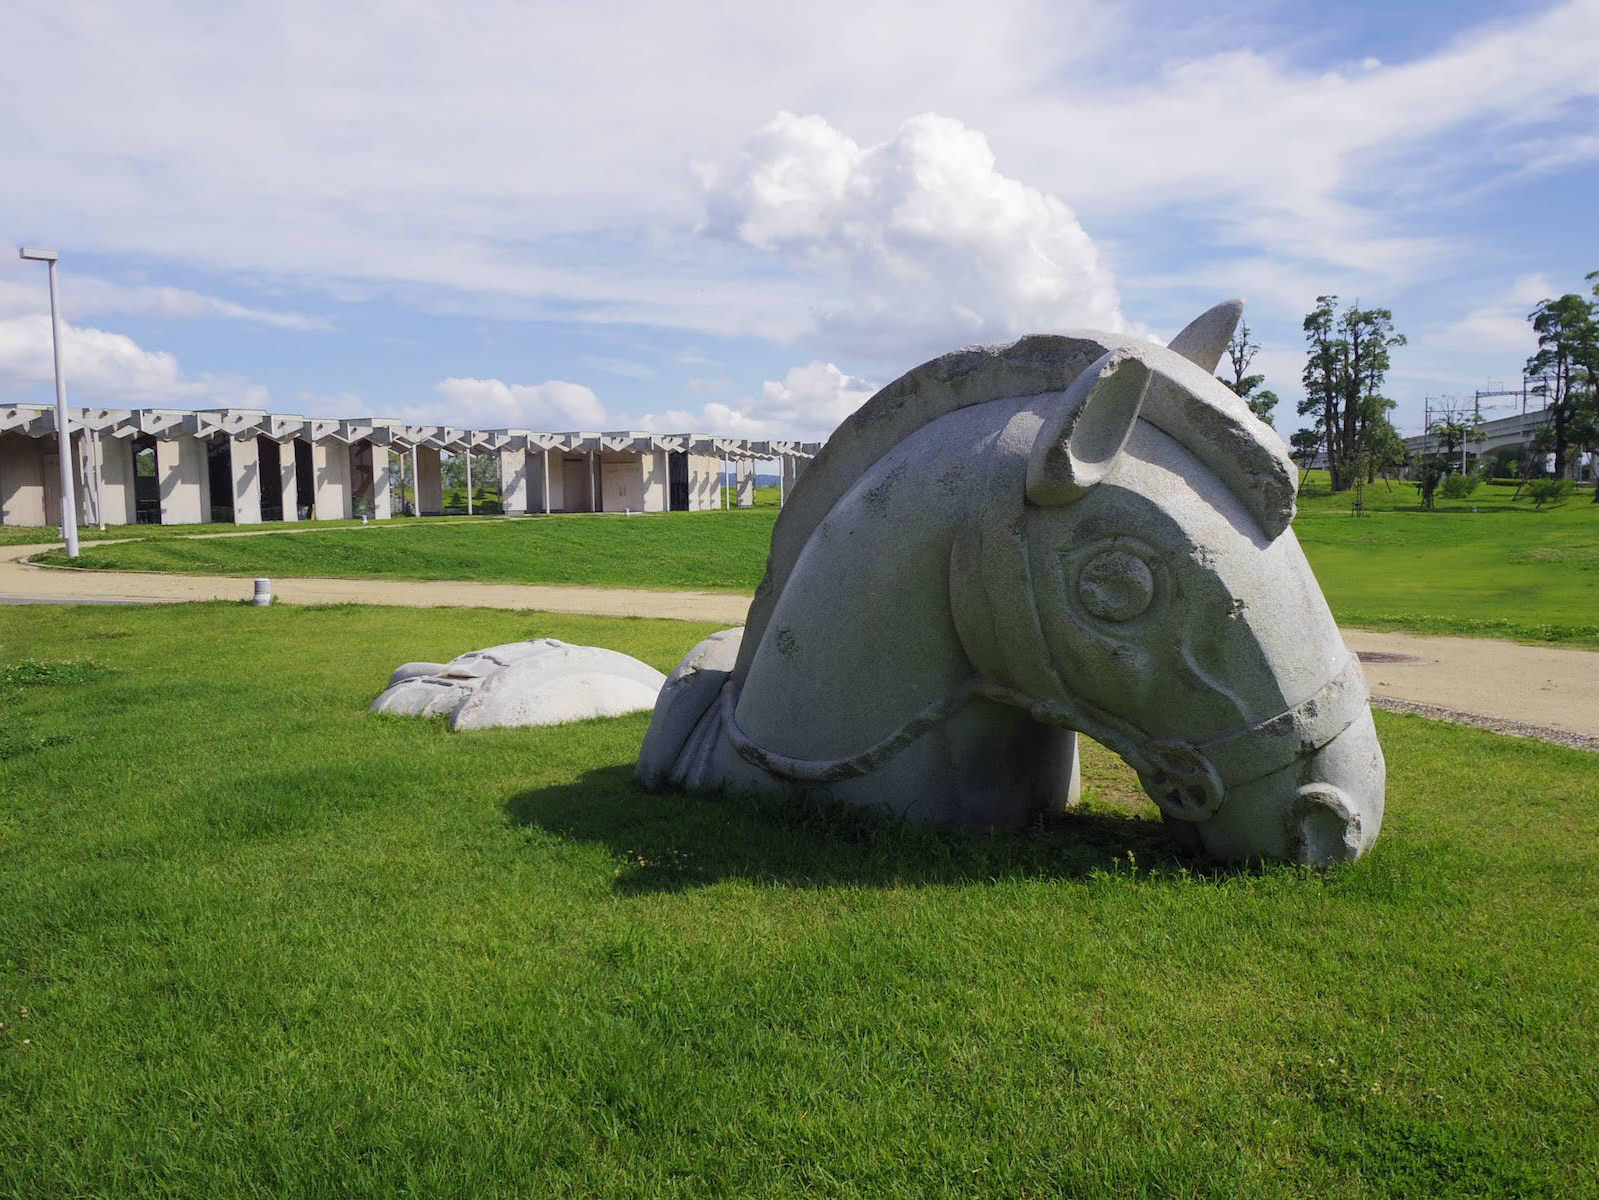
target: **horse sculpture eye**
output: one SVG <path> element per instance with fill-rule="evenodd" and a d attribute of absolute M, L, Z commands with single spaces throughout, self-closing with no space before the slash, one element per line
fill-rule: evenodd
<path fill-rule="evenodd" d="M 1096 556 L 1085 565 L 1079 578 L 1078 591 L 1082 605 L 1092 615 L 1106 621 L 1124 622 L 1139 616 L 1148 609 L 1154 598 L 1154 579 L 1148 564 L 1137 555 L 1121 550 L 1109 550 Z"/>

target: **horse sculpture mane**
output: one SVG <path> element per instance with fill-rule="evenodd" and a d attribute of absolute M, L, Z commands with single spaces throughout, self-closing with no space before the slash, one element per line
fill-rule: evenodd
<path fill-rule="evenodd" d="M 1325 864 L 1359 856 L 1374 840 L 1382 817 L 1384 768 L 1359 667 L 1342 642 L 1292 531 L 1295 473 L 1281 440 L 1212 374 L 1241 316 L 1241 301 L 1213 307 L 1164 347 L 1115 333 L 1036 335 L 1005 346 L 963 349 L 924 364 L 882 389 L 840 427 L 789 494 L 745 628 L 711 636 L 684 658 L 662 689 L 636 767 L 641 784 L 732 791 L 805 791 L 915 819 L 987 827 L 1014 826 L 1077 800 L 1076 732 L 1086 732 L 1124 757 L 1186 844 L 1220 859 L 1271 857 Z"/>

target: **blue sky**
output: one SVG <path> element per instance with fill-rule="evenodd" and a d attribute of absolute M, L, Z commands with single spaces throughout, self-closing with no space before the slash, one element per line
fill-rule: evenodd
<path fill-rule="evenodd" d="M 1599 3 L 1301 4 L 815 3 L 790 12 L 745 4 L 269 5 L 83 5 L 59 1 L 8 6 L 12 54 L 0 81 L 0 225 L 9 240 L 60 248 L 70 399 L 109 405 L 242 405 L 321 415 L 375 414 L 482 427 L 688 429 L 759 436 L 821 437 L 877 387 L 928 357 L 962 344 L 1072 327 L 1126 328 L 1164 338 L 1218 298 L 1243 294 L 1284 431 L 1295 426 L 1304 314 L 1322 291 L 1389 307 L 1411 344 L 1397 353 L 1391 387 L 1402 428 L 1419 428 L 1423 399 L 1516 380 L 1532 344 L 1524 316 L 1540 297 L 1579 288 L 1599 256 Z M 0 402 L 52 398 L 42 268 L 0 259 Z"/>

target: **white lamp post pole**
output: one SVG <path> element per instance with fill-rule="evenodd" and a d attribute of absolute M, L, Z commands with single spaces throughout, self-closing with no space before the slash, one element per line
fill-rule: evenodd
<path fill-rule="evenodd" d="M 62 527 L 68 557 L 75 558 L 79 556 L 76 504 L 70 436 L 61 363 L 59 322 L 56 271 L 57 251 L 22 246 L 19 256 L 24 260 L 47 262 L 48 266 L 55 386 L 56 390 L 61 496 Z"/>

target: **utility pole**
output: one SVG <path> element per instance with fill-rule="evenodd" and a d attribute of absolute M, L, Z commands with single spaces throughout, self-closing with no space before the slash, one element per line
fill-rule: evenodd
<path fill-rule="evenodd" d="M 60 477 L 61 528 L 68 558 L 79 557 L 76 500 L 69 424 L 61 364 L 60 331 L 56 274 L 56 264 L 59 256 L 56 251 L 24 246 L 20 248 L 20 259 L 47 262 L 51 315 Z"/>
<path fill-rule="evenodd" d="M 1480 429 L 1481 413 L 1480 401 L 1481 397 L 1480 392 L 1474 394 L 1474 412 L 1472 432 L 1475 433 Z M 1465 451 L 1466 441 L 1463 435 L 1462 446 L 1462 473 L 1464 474 L 1466 469 L 1465 462 L 1466 462 Z"/>

